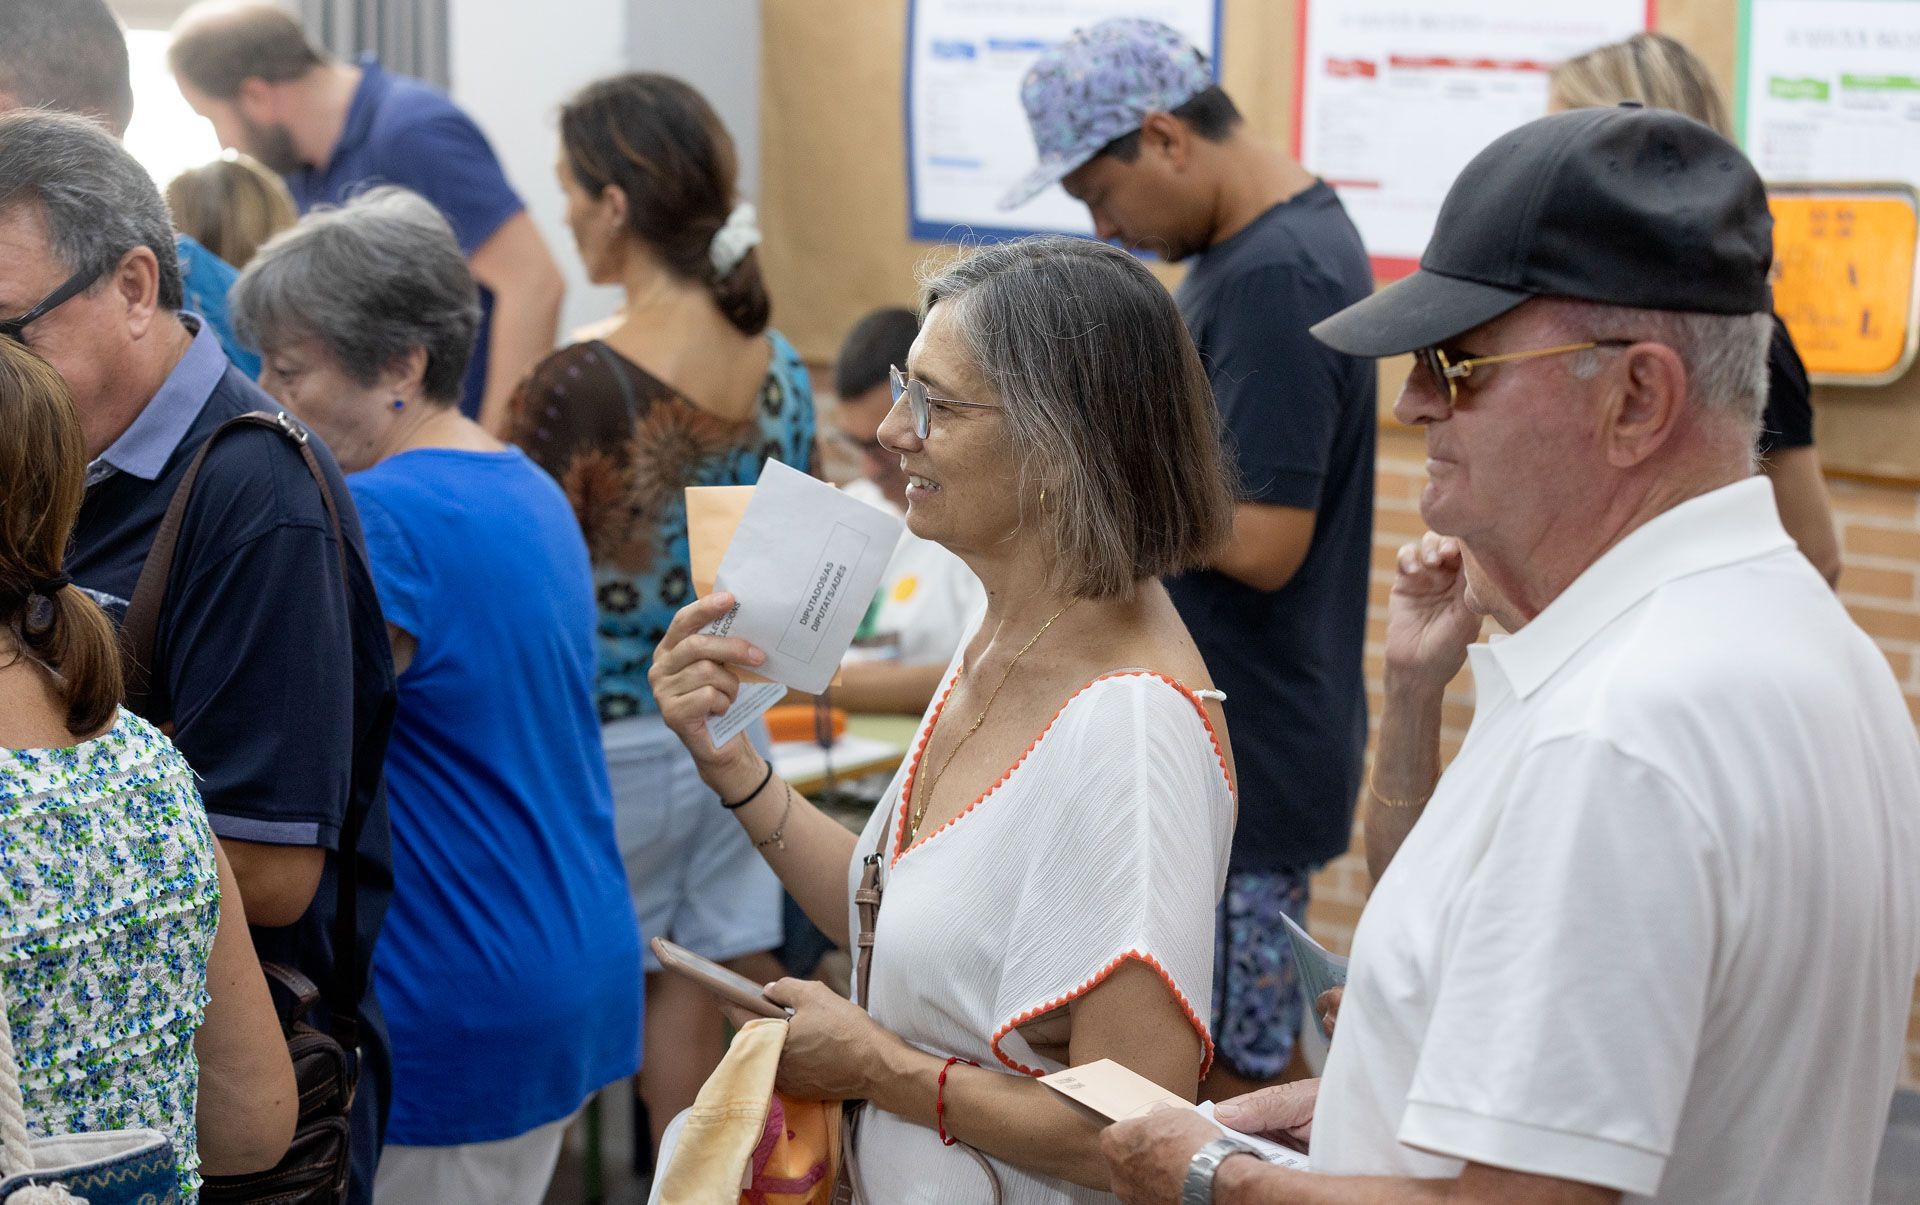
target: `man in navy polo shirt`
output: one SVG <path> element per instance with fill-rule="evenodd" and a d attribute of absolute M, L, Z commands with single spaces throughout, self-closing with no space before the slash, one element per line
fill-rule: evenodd
<path fill-rule="evenodd" d="M 330 59 L 313 46 L 293 16 L 272 5 L 198 5 L 177 23 L 168 58 L 185 100 L 212 123 L 223 146 L 246 152 L 283 176 L 302 213 L 317 205 L 338 203 L 374 184 L 397 184 L 428 198 L 450 222 L 480 289 L 482 320 L 461 398 L 461 410 L 498 434 L 512 389 L 554 345 L 565 282 L 481 130 L 445 94 L 423 82 L 385 72 L 371 54 L 352 64 Z"/>
<path fill-rule="evenodd" d="M 323 988 L 330 1008 L 355 1010 L 362 1021 L 362 1071 L 354 1121 L 355 1182 L 370 1188 L 387 1094 L 386 1042 L 366 973 L 392 884 L 388 821 L 380 778 L 395 692 L 389 650 L 351 498 L 328 450 L 309 437 L 333 493 L 347 550 L 347 580 L 322 498 L 294 445 L 281 433 L 249 426 L 222 437 L 204 461 L 181 527 L 154 643 L 150 719 L 171 724 L 172 737 L 195 770 L 212 825 L 229 855 L 262 958 L 295 966 Z M 0 310 L 15 337 L 58 369 L 71 391 L 93 459 L 67 569 L 116 621 L 123 619 L 160 521 L 191 460 L 215 429 L 235 414 L 280 408 L 229 363 L 208 327 L 181 311 L 182 288 L 166 206 L 148 175 L 101 127 L 85 118 L 29 110 L 0 115 Z M 341 1000 L 331 935 L 342 856 L 356 869 L 355 958 L 344 964 L 350 999 Z M 342 833 L 358 829 L 357 844 L 342 850 Z"/>

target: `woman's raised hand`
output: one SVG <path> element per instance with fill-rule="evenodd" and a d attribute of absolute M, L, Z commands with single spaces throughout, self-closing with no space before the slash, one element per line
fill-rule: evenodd
<path fill-rule="evenodd" d="M 749 749 L 743 734 L 735 737 L 723 750 L 713 747 L 707 727 L 708 717 L 725 712 L 737 695 L 740 684 L 738 668 L 753 668 L 766 662 L 764 653 L 740 638 L 702 634 L 705 628 L 731 611 L 735 599 L 723 591 L 699 599 L 678 611 L 653 655 L 648 676 L 657 706 L 666 725 L 680 738 L 698 764 L 714 766 Z"/>

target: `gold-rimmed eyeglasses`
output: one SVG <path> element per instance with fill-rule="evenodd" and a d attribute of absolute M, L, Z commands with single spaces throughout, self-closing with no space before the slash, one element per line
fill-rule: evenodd
<path fill-rule="evenodd" d="M 982 409 L 998 409 L 998 405 L 966 401 L 930 394 L 922 381 L 907 377 L 898 366 L 890 366 L 890 382 L 891 400 L 896 406 L 904 397 L 908 404 L 916 436 L 922 440 L 928 439 L 930 431 L 931 404 Z"/>
<path fill-rule="evenodd" d="M 1452 360 L 1444 348 L 1434 345 L 1418 349 L 1413 355 L 1436 385 L 1445 385 L 1449 407 L 1458 404 L 1459 382 L 1469 377 L 1478 366 L 1560 355 L 1599 348 L 1629 347 L 1638 340 L 1626 339 L 1604 339 L 1581 342 L 1541 349 Z"/>

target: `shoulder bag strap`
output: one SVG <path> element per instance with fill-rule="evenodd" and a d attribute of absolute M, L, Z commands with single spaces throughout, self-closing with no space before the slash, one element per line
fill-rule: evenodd
<path fill-rule="evenodd" d="M 862 1008 L 868 1008 L 872 957 L 878 916 L 884 892 L 881 876 L 881 869 L 894 822 L 889 805 L 889 813 L 881 826 L 879 835 L 872 850 L 863 859 L 861 881 L 854 894 L 857 918 L 855 985 L 857 990 L 857 1001 Z"/>
<path fill-rule="evenodd" d="M 175 550 L 192 491 L 206 458 L 215 443 L 228 432 L 246 426 L 260 426 L 278 431 L 295 444 L 319 489 L 340 557 L 344 584 L 347 561 L 337 507 L 325 477 L 308 444 L 308 434 L 286 414 L 255 411 L 229 418 L 200 445 L 176 489 L 147 554 L 121 626 L 121 645 L 126 664 L 126 707 L 156 723 L 161 718 L 152 714 L 160 700 L 157 667 L 153 664 L 159 617 L 172 571 Z"/>
<path fill-rule="evenodd" d="M 858 923 L 855 979 L 860 1007 L 869 1008 L 869 991 L 875 930 L 884 892 L 881 871 L 888 842 L 896 822 L 891 806 L 872 851 L 864 857 L 861 881 L 854 894 Z M 859 1178 L 856 1149 L 861 1104 L 849 1101 L 843 1125 L 843 1165 L 846 1174 L 836 1197 L 836 1202 L 848 1202 L 852 1205 L 872 1205 Z M 999 1205 L 1004 1195 L 996 1170 L 987 1158 L 968 1144 L 959 1145 L 976 1163 L 991 1186 L 991 1203 Z"/>
<path fill-rule="evenodd" d="M 344 591 L 347 587 L 349 559 L 336 500 L 311 446 L 308 433 L 285 412 L 252 411 L 228 419 L 203 442 L 176 488 L 146 558 L 121 627 L 121 640 L 126 666 L 126 707 L 156 723 L 171 707 L 171 700 L 159 707 L 160 683 L 154 657 L 159 615 L 169 583 L 179 535 L 195 483 L 210 449 L 228 432 L 252 425 L 277 431 L 297 449 L 320 494 L 336 546 Z M 357 1049 L 359 1021 L 357 1007 L 363 993 L 358 986 L 357 883 L 357 847 L 362 827 L 361 817 L 349 807 L 342 827 L 336 861 L 336 904 L 332 938 L 335 997 L 328 1005 L 332 1034 L 349 1050 Z"/>

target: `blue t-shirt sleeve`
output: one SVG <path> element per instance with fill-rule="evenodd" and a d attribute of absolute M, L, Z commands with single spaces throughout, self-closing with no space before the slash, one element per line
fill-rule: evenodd
<path fill-rule="evenodd" d="M 424 633 L 429 585 L 419 554 L 376 483 L 357 477 L 348 480 L 361 520 L 371 574 L 385 620 L 420 640 Z"/>
<path fill-rule="evenodd" d="M 1308 328 L 1346 305 L 1334 283 L 1294 266 L 1276 265 L 1248 270 L 1220 284 L 1209 313 L 1205 343 L 1209 356 L 1208 373 L 1247 501 L 1317 510 L 1341 418 L 1343 382 L 1353 362 L 1310 337 Z"/>
<path fill-rule="evenodd" d="M 494 152 L 477 125 L 461 111 L 451 109 L 398 127 L 385 139 L 381 149 L 380 180 L 413 190 L 434 204 L 448 220 L 464 254 L 471 256 L 510 218 L 524 210 L 524 204 L 508 182 Z"/>
<path fill-rule="evenodd" d="M 313 488 L 302 464 L 275 434 L 262 431 L 234 433 L 210 454 L 201 481 L 237 483 L 227 488 L 197 488 L 183 524 L 182 548 L 191 540 L 219 550 L 196 575 L 170 583 L 164 615 L 163 646 L 156 649 L 175 706 L 173 739 L 198 774 L 214 832 L 224 837 L 275 844 L 335 847 L 347 805 L 354 753 L 353 637 L 339 557 L 316 495 L 301 514 L 284 502 L 287 492 Z M 221 472 L 221 460 L 269 456 L 285 457 L 273 474 Z M 228 550 L 219 541 L 264 511 L 278 518 Z"/>

